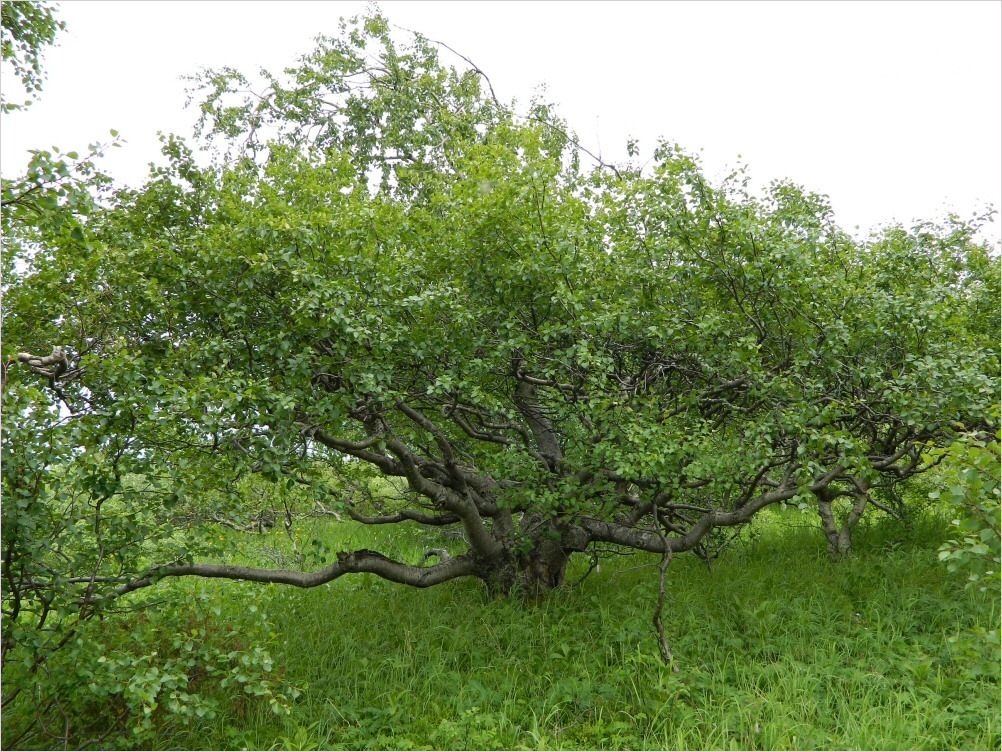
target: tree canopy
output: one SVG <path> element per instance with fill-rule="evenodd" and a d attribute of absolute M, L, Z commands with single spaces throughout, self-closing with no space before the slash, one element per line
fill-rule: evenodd
<path fill-rule="evenodd" d="M 711 556 L 730 534 L 770 506 L 795 503 L 818 514 L 833 555 L 848 551 L 854 526 L 865 513 L 901 514 L 903 487 L 938 461 L 929 449 L 949 446 L 963 432 L 989 429 L 999 386 L 998 256 L 976 239 L 977 221 L 891 227 L 861 241 L 837 227 L 827 198 L 782 180 L 756 195 L 743 169 L 713 183 L 692 154 L 665 140 L 645 164 L 606 165 L 584 149 L 551 105 L 536 99 L 523 108 L 499 102 L 482 70 L 442 62 L 447 51 L 417 34 L 399 43 L 386 19 L 374 15 L 343 28 L 281 76 L 267 74 L 260 85 L 235 70 L 204 71 L 193 82 L 202 117 L 196 138 L 215 149 L 216 161 L 202 165 L 182 138 L 164 137 L 164 159 L 142 187 L 104 195 L 82 216 L 57 195 L 40 221 L 5 183 L 4 333 L 3 552 L 4 614 L 10 625 L 42 620 L 59 604 L 87 612 L 171 577 L 194 576 L 313 586 L 363 571 L 417 588 L 472 576 L 493 592 L 544 593 L 562 584 L 569 555 L 602 546 Z M 262 510 L 245 489 L 260 480 L 271 508 L 336 514 L 370 525 L 402 524 L 461 529 L 467 550 L 408 562 L 368 549 L 315 553 L 315 568 L 245 567 L 200 530 L 216 524 L 245 525 Z M 4 654 L 21 633 L 5 629 Z"/>

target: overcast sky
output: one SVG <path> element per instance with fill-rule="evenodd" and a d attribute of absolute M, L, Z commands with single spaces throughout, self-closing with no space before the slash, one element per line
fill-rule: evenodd
<path fill-rule="evenodd" d="M 638 137 L 647 155 L 659 136 L 699 150 L 711 175 L 744 161 L 759 185 L 785 177 L 831 197 L 837 221 L 848 229 L 917 218 L 941 218 L 948 210 L 967 216 L 1002 204 L 1002 4 L 995 2 L 417 2 L 381 2 L 390 21 L 446 43 L 474 60 L 490 77 L 500 98 L 527 101 L 541 83 L 588 148 L 611 160 L 624 159 L 626 138 Z M 3 116 L 0 160 L 5 176 L 22 169 L 28 148 L 81 149 L 116 128 L 129 143 L 106 158 L 104 167 L 126 184 L 142 181 L 150 161 L 158 158 L 157 130 L 189 135 L 196 115 L 185 107 L 183 75 L 226 64 L 252 73 L 262 67 L 278 70 L 309 50 L 316 34 L 336 34 L 338 18 L 365 10 L 359 2 L 93 2 L 63 2 L 58 14 L 68 26 L 45 56 L 47 82 L 40 101 L 26 112 Z M 988 236 L 999 237 L 997 221 Z"/>

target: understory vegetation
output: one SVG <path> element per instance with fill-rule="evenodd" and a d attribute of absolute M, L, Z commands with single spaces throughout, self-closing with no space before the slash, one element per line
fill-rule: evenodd
<path fill-rule="evenodd" d="M 860 527 L 855 555 L 833 563 L 815 521 L 792 507 L 742 535 L 709 566 L 692 556 L 678 559 L 669 570 L 670 610 L 665 617 L 680 671 L 665 667 L 658 654 L 651 623 L 660 557 L 645 553 L 607 557 L 582 581 L 527 608 L 518 598 L 488 599 L 477 583 L 460 581 L 424 593 L 368 575 L 309 590 L 207 581 L 178 581 L 176 599 L 137 616 L 125 613 L 86 625 L 89 632 L 103 631 L 103 664 L 148 656 L 143 677 L 158 668 L 162 677 L 186 653 L 175 637 L 190 637 L 201 651 L 222 655 L 254 645 L 267 652 L 265 676 L 290 699 L 287 710 L 276 714 L 269 699 L 197 672 L 184 690 L 201 694 L 190 717 L 167 712 L 169 689 L 160 695 L 148 729 L 134 729 L 144 716 L 138 708 L 103 745 L 165 749 L 409 749 L 695 749 L 991 749 L 1000 747 L 998 662 L 982 643 L 966 640 L 979 629 L 999 627 L 998 593 L 964 587 L 964 577 L 937 563 L 937 549 L 952 533 L 947 520 L 930 512 L 909 526 L 887 519 Z M 381 544 L 406 560 L 418 560 L 431 541 L 417 528 L 388 530 L 325 520 L 303 528 L 301 538 L 317 537 L 332 547 Z M 281 527 L 263 535 L 221 532 L 230 544 L 241 544 L 248 561 L 264 564 L 291 548 Z M 27 698 L 4 713 L 4 748 L 33 711 Z M 90 703 L 73 721 L 107 721 L 109 707 Z M 581 554 L 571 562 L 570 580 L 579 581 L 593 563 Z M 53 741 L 42 734 L 31 747 L 47 748 Z M 129 701 L 127 690 L 111 701 L 111 707 Z M 81 666 L 52 666 L 75 675 Z"/>

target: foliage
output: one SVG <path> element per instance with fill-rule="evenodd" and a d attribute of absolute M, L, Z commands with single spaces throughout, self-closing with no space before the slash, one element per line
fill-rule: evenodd
<path fill-rule="evenodd" d="M 3 471 L 2 475 L 3 709 L 21 722 L 4 724 L 4 744 L 94 744 L 113 737 L 118 747 L 142 739 L 160 702 L 181 718 L 213 712 L 196 690 L 188 691 L 188 680 L 200 673 L 225 687 L 228 683 L 270 703 L 276 712 L 288 712 L 287 696 L 271 689 L 271 659 L 261 645 L 220 653 L 178 636 L 170 646 L 153 649 L 162 637 L 136 623 L 124 645 L 114 638 L 132 607 L 117 605 L 109 610 L 100 592 L 161 554 L 172 561 L 215 548 L 162 533 L 169 510 L 177 504 L 177 491 L 165 492 L 162 480 L 141 471 L 149 468 L 127 449 L 133 438 L 108 411 L 73 410 L 58 383 L 68 364 L 58 347 L 50 357 L 23 363 L 33 374 L 46 376 L 48 389 L 24 379 L 9 383 L 10 370 L 18 361 L 15 342 L 8 335 L 2 345 Z M 111 180 L 96 168 L 96 160 L 108 146 L 92 143 L 87 154 L 34 149 L 25 175 L 2 181 L 4 323 L 11 322 L 7 305 L 25 275 L 66 284 L 86 270 L 75 264 L 56 269 L 36 267 L 49 243 L 87 252 L 86 222 L 108 194 Z M 54 6 L 45 3 L 7 2 L 3 3 L 3 56 L 33 95 L 41 86 L 41 53 L 64 23 L 53 19 Z M 175 592 L 166 602 L 183 611 L 184 601 Z M 94 706 L 102 707 L 88 723 L 80 724 Z M 44 298 L 35 298 L 40 310 L 49 310 Z M 4 102 L 5 114 L 21 108 Z"/>
<path fill-rule="evenodd" d="M 88 157 L 37 152 L 26 177 L 3 183 L 4 287 L 3 585 L 5 705 L 26 690 L 61 708 L 76 694 L 48 662 L 118 609 L 144 609 L 147 589 L 174 578 L 197 577 L 316 588 L 350 574 L 425 588 L 465 577 L 478 580 L 497 598 L 520 592 L 530 603 L 564 584 L 572 554 L 609 551 L 694 552 L 708 560 L 761 512 L 788 502 L 817 511 L 832 554 L 848 553 L 855 528 L 874 510 L 901 516 L 892 503 L 964 429 L 985 427 L 998 394 L 997 256 L 975 240 L 979 221 L 890 228 L 857 241 L 836 227 L 826 198 L 783 181 L 754 196 L 742 170 L 713 186 L 694 157 L 667 141 L 656 146 L 649 166 L 595 164 L 547 103 L 533 100 L 524 113 L 498 101 L 482 71 L 449 68 L 422 36 L 400 44 L 378 14 L 349 24 L 280 77 L 264 73 L 264 88 L 234 70 L 205 71 L 194 80 L 202 140 L 217 149 L 214 164 L 199 164 L 184 139 L 163 136 L 163 160 L 140 188 L 113 190 Z M 157 655 L 140 641 L 135 650 L 100 663 L 91 691 L 118 699 L 139 735 L 158 706 L 190 719 L 183 693 L 193 665 L 249 660 L 256 672 L 246 683 L 281 711 L 285 707 L 267 683 L 268 661 L 249 646 L 203 655 L 181 643 Z M 379 550 L 305 533 L 334 517 L 368 526 L 403 525 L 456 534 L 416 553 L 383 536 Z M 472 735 L 476 712 L 453 721 Z M 11 660 L 27 670 L 8 683 Z M 73 660 L 66 671 L 82 671 L 93 662 Z"/>
<path fill-rule="evenodd" d="M 9 64 L 28 94 L 34 97 L 42 87 L 44 78 L 42 70 L 41 55 L 44 48 L 54 44 L 56 33 L 65 28 L 65 23 L 56 19 L 54 13 L 58 6 L 43 0 L 11 0 L 0 5 L 0 15 L 2 19 L 2 38 L 0 42 L 3 64 Z M 5 113 L 21 109 L 30 105 L 30 101 L 20 104 L 3 101 L 0 105 L 0 110 Z"/>
<path fill-rule="evenodd" d="M 966 436 L 941 452 L 957 465 L 957 483 L 949 487 L 944 499 L 958 516 L 953 522 L 958 537 L 945 543 L 940 550 L 940 559 L 946 561 L 951 572 L 961 569 L 970 570 L 968 586 L 977 584 L 982 590 L 990 588 L 998 589 L 1002 566 L 1002 512 L 1000 508 L 1000 466 L 1002 459 L 999 450 L 998 434 L 990 442 L 981 436 Z M 944 498 L 938 490 L 930 493 L 931 498 Z"/>
<path fill-rule="evenodd" d="M 968 434 L 948 448 L 939 451 L 955 474 L 956 482 L 948 485 L 945 494 L 935 490 L 929 494 L 932 498 L 944 499 L 957 517 L 951 521 L 956 537 L 942 544 L 939 551 L 940 560 L 945 561 L 951 572 L 964 571 L 968 574 L 967 588 L 976 586 L 980 591 L 999 596 L 1002 573 L 1002 513 L 1000 509 L 1000 470 L 1002 459 L 999 450 L 999 434 L 989 440 L 988 434 Z M 957 652 L 965 653 L 974 673 L 998 676 L 1002 659 L 1002 643 L 998 629 L 988 629 L 978 626 L 968 633 L 955 635 L 950 639 Z"/>
<path fill-rule="evenodd" d="M 567 554 L 597 541 L 653 550 L 693 551 L 713 529 L 744 524 L 769 504 L 815 498 L 834 552 L 841 553 L 874 492 L 892 489 L 926 468 L 921 449 L 953 440 L 950 419 L 978 425 L 994 398 L 994 353 L 985 340 L 985 313 L 972 303 L 983 286 L 984 254 L 965 223 L 892 229 L 861 244 L 837 230 L 824 197 L 776 182 L 763 200 L 748 194 L 741 172 L 714 188 L 694 160 L 673 145 L 659 145 L 649 174 L 630 168 L 584 170 L 577 145 L 548 106 L 537 101 L 523 117 L 483 92 L 479 74 L 444 68 L 434 47 L 419 37 L 403 50 L 395 47 L 385 20 L 374 16 L 327 40 L 283 81 L 269 76 L 266 94 L 243 94 L 248 79 L 230 70 L 203 74 L 203 130 L 230 158 L 212 168 L 198 167 L 183 141 L 165 139 L 167 161 L 141 190 L 120 192 L 110 208 L 90 217 L 85 243 L 47 240 L 11 298 L 8 322 L 17 340 L 36 352 L 57 341 L 70 352 L 80 378 L 61 382 L 76 410 L 121 410 L 148 462 L 215 464 L 206 484 L 252 471 L 284 484 L 322 486 L 351 460 L 407 484 L 407 494 L 390 518 L 464 527 L 470 551 L 428 572 L 354 554 L 327 576 L 370 570 L 412 584 L 476 575 L 498 589 L 546 590 L 561 582 Z M 58 315 L 38 325 L 41 300 Z"/>
<path fill-rule="evenodd" d="M 268 648 L 274 628 L 256 606 L 240 604 L 245 613 L 222 615 L 222 608 L 204 590 L 175 592 L 171 598 L 146 609 L 137 617 L 134 609 L 106 611 L 99 619 L 79 623 L 59 650 L 47 650 L 43 670 L 34 672 L 24 651 L 13 653 L 5 667 L 5 682 L 34 691 L 9 694 L 5 699 L 4 747 L 11 748 L 132 748 L 149 745 L 167 717 L 181 728 L 196 720 L 216 718 L 222 697 L 230 708 L 243 702 L 260 702 L 277 714 L 287 714 L 299 690 L 285 682 L 280 690 L 273 675 L 274 661 Z M 241 620 L 246 630 L 219 624 L 220 618 Z M 246 629 L 253 630 L 254 641 L 249 640 Z"/>

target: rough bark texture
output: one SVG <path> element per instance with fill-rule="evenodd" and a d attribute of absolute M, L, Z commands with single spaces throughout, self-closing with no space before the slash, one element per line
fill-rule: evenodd
<path fill-rule="evenodd" d="M 480 576 L 492 595 L 507 595 L 517 593 L 527 598 L 537 598 L 563 585 L 571 552 L 564 546 L 559 538 L 559 531 L 547 524 L 534 541 L 523 543 L 519 550 L 485 560 L 482 564 Z M 531 519 L 535 515 L 526 515 L 526 519 Z M 523 519 L 523 529 L 527 525 Z"/>
<path fill-rule="evenodd" d="M 544 540 L 527 556 L 521 558 L 518 583 L 521 590 L 530 596 L 541 595 L 561 586 L 564 581 L 569 555 L 563 549 L 558 542 L 551 540 Z"/>
<path fill-rule="evenodd" d="M 842 557 L 850 553 L 852 546 L 852 535 L 868 503 L 868 498 L 864 489 L 856 490 L 854 494 L 854 503 L 841 526 L 836 518 L 833 508 L 833 502 L 840 494 L 834 492 L 827 487 L 815 493 L 818 500 L 818 512 L 827 541 L 829 554 L 836 558 Z"/>

